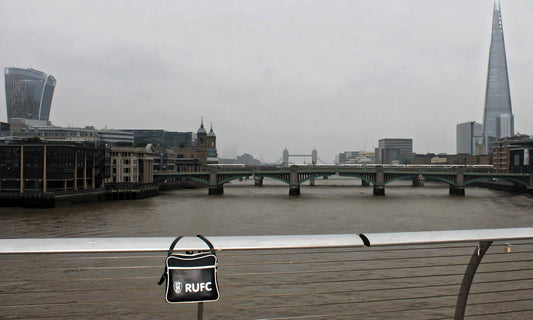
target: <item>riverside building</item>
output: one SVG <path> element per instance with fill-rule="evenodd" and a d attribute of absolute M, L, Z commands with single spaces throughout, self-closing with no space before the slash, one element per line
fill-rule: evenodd
<path fill-rule="evenodd" d="M 93 142 L 44 141 L 37 137 L 32 138 L 4 140 L 0 142 L 0 189 L 0 193 L 40 193 L 96 189 L 103 187 L 105 176 L 105 149 L 103 145 Z"/>

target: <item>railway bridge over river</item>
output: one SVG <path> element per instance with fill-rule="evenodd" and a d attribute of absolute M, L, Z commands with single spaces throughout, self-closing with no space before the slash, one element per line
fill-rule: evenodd
<path fill-rule="evenodd" d="M 269 178 L 286 183 L 289 187 L 289 195 L 300 195 L 300 186 L 308 180 L 313 185 L 316 178 L 333 176 L 350 177 L 362 180 L 363 185 L 373 184 L 373 194 L 379 196 L 385 195 L 385 185 L 398 180 L 412 180 L 414 186 L 422 186 L 425 180 L 440 181 L 449 184 L 449 194 L 454 195 L 465 196 L 465 187 L 479 181 L 498 180 L 511 182 L 518 188 L 531 189 L 533 185 L 533 177 L 529 174 L 507 173 L 495 173 L 492 169 L 464 166 L 443 168 L 419 167 L 412 167 L 374 166 L 370 167 L 312 166 L 271 167 L 235 167 L 220 165 L 207 167 L 204 171 L 194 172 L 182 172 L 154 173 L 154 179 L 156 183 L 164 184 L 170 181 L 181 181 L 192 180 L 208 186 L 208 195 L 218 195 L 223 194 L 223 185 L 233 180 L 254 177 L 256 186 L 263 185 L 263 178 Z"/>

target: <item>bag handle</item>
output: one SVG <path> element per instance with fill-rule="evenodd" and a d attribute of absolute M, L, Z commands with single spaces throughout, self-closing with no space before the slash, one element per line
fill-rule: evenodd
<path fill-rule="evenodd" d="M 204 241 L 208 246 L 210 250 L 211 254 L 215 255 L 216 257 L 216 252 L 213 245 L 212 244 L 209 240 L 202 235 L 200 234 L 198 234 L 197 237 L 198 237 Z"/>
<path fill-rule="evenodd" d="M 210 250 L 211 254 L 215 255 L 216 257 L 216 252 L 213 245 L 212 244 L 209 240 L 202 235 L 198 234 L 197 237 L 203 240 L 208 246 Z M 179 240 L 183 238 L 183 236 L 179 236 L 175 238 L 171 244 L 167 254 L 167 259 L 172 254 L 176 245 Z M 165 265 L 165 270 L 162 275 L 161 279 L 159 280 L 158 285 L 160 285 L 165 281 L 167 277 L 166 268 L 166 262 Z"/>

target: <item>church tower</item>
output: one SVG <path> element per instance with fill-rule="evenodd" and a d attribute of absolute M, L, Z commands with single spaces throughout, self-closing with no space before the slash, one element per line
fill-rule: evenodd
<path fill-rule="evenodd" d="M 216 136 L 213 130 L 213 127 L 211 123 L 211 125 L 210 131 L 207 135 L 207 162 L 210 163 L 219 163 L 218 158 L 216 146 Z"/>
<path fill-rule="evenodd" d="M 210 131 L 207 135 L 207 147 L 211 149 L 216 149 L 216 136 L 213 130 L 213 127 L 211 123 L 211 125 Z"/>
<path fill-rule="evenodd" d="M 201 164 L 205 165 L 207 162 L 207 157 L 208 135 L 203 123 L 203 119 L 202 117 L 201 124 L 201 125 L 197 132 L 196 147 L 196 155 L 199 160 L 200 160 Z"/>

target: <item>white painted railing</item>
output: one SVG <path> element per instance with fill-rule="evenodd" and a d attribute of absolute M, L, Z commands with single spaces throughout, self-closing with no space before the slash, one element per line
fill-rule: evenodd
<path fill-rule="evenodd" d="M 197 316 L 209 319 L 347 319 L 360 318 L 391 319 L 498 319 L 533 318 L 533 228 L 498 229 L 320 235 L 260 236 L 207 236 L 219 254 L 219 277 L 221 296 L 220 301 L 203 304 L 200 315 L 192 305 L 169 305 L 164 302 L 163 288 L 155 285 L 163 270 L 163 261 L 173 237 L 36 239 L 0 239 L 0 319 L 48 319 L 101 318 L 128 319 L 132 317 L 166 319 L 190 319 Z M 196 237 L 185 237 L 178 244 L 176 251 L 207 251 L 206 243 Z"/>

